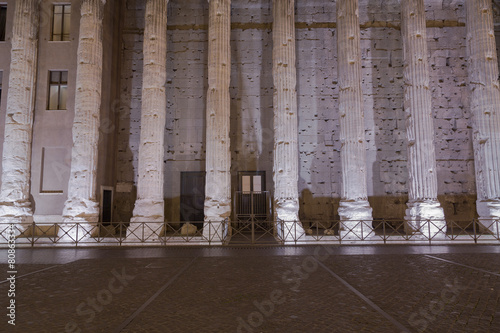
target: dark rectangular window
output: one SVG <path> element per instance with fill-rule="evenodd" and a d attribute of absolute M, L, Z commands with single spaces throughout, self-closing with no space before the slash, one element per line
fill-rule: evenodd
<path fill-rule="evenodd" d="M 103 195 L 102 202 L 102 215 L 101 217 L 102 221 L 100 222 L 112 222 L 112 194 L 113 194 L 112 190 L 108 190 L 104 189 L 102 191 L 102 197 Z"/>
<path fill-rule="evenodd" d="M 53 17 L 52 32 L 52 36 L 51 41 L 69 41 L 70 27 L 71 9 L 71 5 L 53 5 Z"/>
<path fill-rule="evenodd" d="M 66 110 L 67 95 L 67 91 L 68 71 L 49 71 L 49 85 L 48 108 L 50 110 Z"/>
<path fill-rule="evenodd" d="M 0 5 L 0 41 L 5 41 L 6 31 L 6 24 L 7 10 L 7 6 L 5 5 Z"/>

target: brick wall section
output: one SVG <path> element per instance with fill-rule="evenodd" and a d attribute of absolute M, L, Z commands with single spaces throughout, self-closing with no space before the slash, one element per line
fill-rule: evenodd
<path fill-rule="evenodd" d="M 116 175 L 117 183 L 114 201 L 114 221 L 129 221 L 132 215 L 136 194 L 135 182 L 137 175 L 137 161 L 140 138 L 140 117 L 141 101 L 142 71 L 143 66 L 142 55 L 144 20 L 144 5 L 141 1 L 127 0 L 124 7 L 121 57 L 122 67 L 120 87 L 120 108 L 117 131 L 117 152 Z"/>
<path fill-rule="evenodd" d="M 300 167 L 299 174 L 299 188 L 301 200 L 301 220 L 336 218 L 340 188 L 340 161 L 335 16 L 335 3 L 331 1 L 297 0 L 296 16 Z M 397 0 L 360 0 L 362 71 L 367 147 L 368 190 L 375 218 L 403 218 L 407 197 L 406 138 L 403 107 L 403 67 L 399 4 Z M 426 1 L 427 28 L 434 116 L 439 199 L 448 219 L 467 219 L 474 216 L 475 189 L 470 115 L 468 104 L 465 39 L 465 12 L 463 1 Z M 169 1 L 169 27 L 168 61 L 166 147 L 165 156 L 166 170 L 165 185 L 167 220 L 179 220 L 180 171 L 204 171 L 206 81 L 208 5 L 205 0 Z M 267 189 L 272 189 L 272 69 L 271 2 L 266 0 L 234 0 L 232 5 L 231 144 L 233 171 L 233 191 L 237 188 L 236 171 L 263 170 L 267 172 Z M 121 91 L 121 114 L 118 138 L 118 155 L 117 172 L 118 182 L 132 187 L 131 192 L 118 192 L 116 206 L 119 218 L 125 221 L 133 206 L 139 133 L 142 57 L 143 1 L 127 0 L 123 37 Z"/>

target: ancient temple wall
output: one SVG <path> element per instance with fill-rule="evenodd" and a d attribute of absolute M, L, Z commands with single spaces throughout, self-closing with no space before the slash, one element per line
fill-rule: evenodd
<path fill-rule="evenodd" d="M 238 190 L 238 182 L 237 171 L 253 171 L 257 170 L 266 171 L 266 190 L 272 191 L 273 185 L 272 171 L 273 155 L 273 88 L 272 65 L 272 1 L 239 2 L 233 1 L 233 12 L 232 17 L 233 27 L 231 37 L 232 60 L 230 94 L 231 98 L 231 127 L 232 177 L 232 191 Z"/>
<path fill-rule="evenodd" d="M 11 56 L 11 45 L 12 31 L 14 12 L 14 6 L 15 2 L 13 0 L 4 1 L 7 5 L 7 9 L 6 32 L 5 41 L 0 41 L 0 70 L 2 73 L 2 93 L 0 105 L 0 140 L 3 140 L 4 136 L 5 120 L 5 115 L 7 104 L 7 95 L 9 75 L 9 71 Z M 3 144 L 0 143 L 0 157 L 3 151 Z M 1 173 L 2 167 L 0 162 L 0 171 Z M 1 185 L 1 179 L 0 182 Z"/>
<path fill-rule="evenodd" d="M 297 83 L 299 128 L 299 193 L 301 206 L 300 219 L 336 218 L 341 185 L 336 38 L 336 13 L 335 2 L 296 0 Z M 400 7 L 397 0 L 360 0 L 362 85 L 364 104 L 367 156 L 368 194 L 375 218 L 403 218 L 406 207 L 408 179 L 405 122 L 403 103 L 403 58 L 400 25 Z M 462 1 L 426 1 L 427 32 L 438 173 L 438 194 L 447 219 L 468 219 L 474 215 L 475 188 L 470 115 L 467 101 L 465 39 L 465 10 Z M 203 171 L 205 160 L 205 115 L 207 80 L 207 52 L 208 2 L 203 0 L 173 1 L 169 2 L 167 81 L 167 123 L 165 133 L 165 172 L 166 220 L 179 220 L 180 171 Z M 232 0 L 231 59 L 231 122 L 232 188 L 237 189 L 236 170 L 266 170 L 267 190 L 272 188 L 272 57 L 271 3 L 263 0 Z M 128 0 L 125 5 L 122 51 L 120 122 L 117 139 L 117 187 L 115 207 L 121 210 L 117 216 L 126 221 L 133 207 L 139 137 L 142 70 L 143 1 Z"/>
<path fill-rule="evenodd" d="M 116 182 L 114 202 L 114 220 L 123 221 L 129 221 L 132 216 L 136 194 L 135 184 L 137 173 L 138 151 L 140 139 L 140 126 L 142 82 L 142 72 L 143 64 L 142 57 L 144 18 L 144 5 L 142 1 L 126 1 L 123 6 L 123 17 L 121 37 L 122 42 L 119 60 L 121 64 L 120 79 L 120 92 L 118 106 L 119 110 L 117 122 L 116 141 Z"/>
<path fill-rule="evenodd" d="M 120 61 L 121 37 L 121 25 L 120 18 L 123 6 L 122 1 L 116 0 L 106 0 L 106 4 L 104 7 L 103 30 L 103 68 L 101 102 L 101 118 L 99 131 L 100 135 L 98 156 L 97 191 L 97 196 L 100 200 L 101 192 L 101 186 L 106 187 L 113 187 L 116 183 L 116 160 L 117 140 L 116 136 L 120 114 L 120 79 L 121 65 Z"/>
<path fill-rule="evenodd" d="M 318 1 L 307 2 L 297 1 L 297 10 L 296 25 L 298 113 L 299 119 L 299 182 L 300 214 L 301 220 L 320 219 L 331 219 L 335 217 L 340 197 L 341 175 L 338 105 L 338 92 L 336 59 L 337 55 L 336 30 L 332 23 L 336 21 L 335 2 L 325 4 Z M 309 30 L 308 25 L 314 27 Z"/>
<path fill-rule="evenodd" d="M 300 216 L 302 220 L 335 218 L 341 189 L 335 1 L 296 0 L 297 85 L 299 128 L 299 176 Z M 367 150 L 368 193 L 374 217 L 403 217 L 407 198 L 407 158 L 403 103 L 403 63 L 399 4 L 397 0 L 360 0 L 362 82 Z M 475 215 L 475 181 L 467 78 L 464 1 L 438 1 L 425 1 L 433 113 L 434 119 L 439 199 L 449 220 L 469 219 Z M 108 0 L 104 23 L 104 90 L 102 103 L 98 185 L 115 185 L 115 219 L 129 221 L 134 204 L 140 125 L 144 0 L 127 0 L 122 2 L 123 18 L 120 37 L 114 30 L 119 22 L 115 6 Z M 165 176 L 166 219 L 179 220 L 180 171 L 203 171 L 205 162 L 205 117 L 207 78 L 207 50 L 208 4 L 206 0 L 173 1 L 169 2 L 167 84 L 167 123 L 165 131 Z M 231 59 L 231 124 L 232 190 L 237 190 L 237 170 L 266 170 L 267 189 L 272 189 L 272 93 L 272 2 L 263 0 L 232 0 Z M 73 114 L 79 15 L 79 1 L 73 1 L 71 42 L 54 43 L 50 41 L 50 3 L 42 2 L 32 162 L 31 192 L 35 205 L 35 215 L 54 216 L 60 214 L 66 196 L 71 144 L 71 125 Z M 46 111 L 48 70 L 68 70 L 68 111 Z M 12 16 L 7 16 L 7 42 L 0 42 L 0 68 L 3 78 L 0 124 L 0 137 L 3 137 L 8 86 Z M 42 166 L 56 170 L 45 174 L 45 192 L 42 183 Z M 494 4 L 495 23 L 500 22 L 500 9 Z M 3 1 L 13 12 L 14 0 Z M 116 66 L 120 66 L 119 79 L 115 79 Z M 115 92 L 114 81 L 119 84 L 119 92 Z M 497 41 L 500 42 L 500 31 L 496 31 Z"/>
<path fill-rule="evenodd" d="M 167 60 L 167 112 L 165 146 L 165 175 L 165 219 L 171 221 L 178 221 L 180 217 L 180 172 L 199 171 L 205 171 L 205 139 L 206 135 L 205 126 L 206 98 L 208 71 L 207 63 L 208 59 L 208 1 L 195 1 L 179 2 L 171 1 L 169 4 Z"/>
<path fill-rule="evenodd" d="M 395 26 L 361 28 L 362 37 L 361 46 L 365 55 L 364 67 L 365 101 L 365 117 L 371 124 L 367 123 L 367 137 L 369 161 L 372 165 L 372 172 L 368 180 L 370 200 L 374 209 L 374 217 L 402 217 L 407 199 L 407 181 L 408 175 L 402 88 L 403 81 L 402 42 L 399 27 L 400 6 L 396 1 L 383 1 L 381 9 L 376 9 L 377 1 L 365 2 L 365 11 L 360 0 L 361 25 L 374 21 L 388 21 Z M 470 126 L 470 114 L 467 103 L 468 93 L 465 83 L 467 79 L 465 45 L 465 10 L 462 2 L 458 1 L 443 4 L 441 1 L 426 1 L 427 37 L 429 56 L 432 99 L 438 179 L 438 198 L 445 212 L 446 218 L 452 220 L 466 220 L 474 217 L 475 205 L 475 185 Z M 374 140 L 368 139 L 374 135 Z"/>
<path fill-rule="evenodd" d="M 427 6 L 427 19 L 437 23 L 442 19 L 450 20 L 446 27 L 429 27 L 427 31 L 429 54 L 430 74 L 435 132 L 436 158 L 438 177 L 438 198 L 442 205 L 447 219 L 459 221 L 472 219 L 475 215 L 476 187 L 474 169 L 474 158 L 472 144 L 472 121 L 469 106 L 469 89 L 467 85 L 468 76 L 467 71 L 465 12 L 465 5 L 461 3 L 457 6 L 443 6 L 441 11 L 437 10 L 430 12 L 431 7 Z"/>

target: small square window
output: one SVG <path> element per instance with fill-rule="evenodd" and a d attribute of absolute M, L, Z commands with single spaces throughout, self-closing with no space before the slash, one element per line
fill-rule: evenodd
<path fill-rule="evenodd" d="M 47 110 L 66 110 L 67 96 L 67 91 L 68 71 L 49 71 L 49 82 L 48 103 Z"/>
<path fill-rule="evenodd" d="M 52 32 L 51 41 L 69 41 L 70 29 L 71 9 L 71 5 L 53 5 L 53 13 Z"/>
<path fill-rule="evenodd" d="M 6 26 L 7 10 L 7 6 L 2 4 L 1 6 L 0 4 L 0 41 L 5 41 L 6 33 Z"/>

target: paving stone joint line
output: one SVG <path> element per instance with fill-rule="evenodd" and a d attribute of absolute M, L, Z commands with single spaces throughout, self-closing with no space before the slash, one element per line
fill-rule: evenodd
<path fill-rule="evenodd" d="M 187 264 L 175 275 L 168 281 L 140 307 L 120 325 L 113 333 L 119 333 L 123 330 L 151 303 L 169 286 L 181 275 L 190 267 L 191 267 L 194 262 L 198 257 L 198 255 Z"/>
<path fill-rule="evenodd" d="M 331 275 L 343 284 L 350 290 L 369 305 L 375 310 L 381 314 L 387 319 L 403 333 L 408 333 L 411 331 L 383 310 L 368 298 L 347 282 L 335 273 L 325 265 L 315 258 L 312 258 L 321 266 Z"/>

